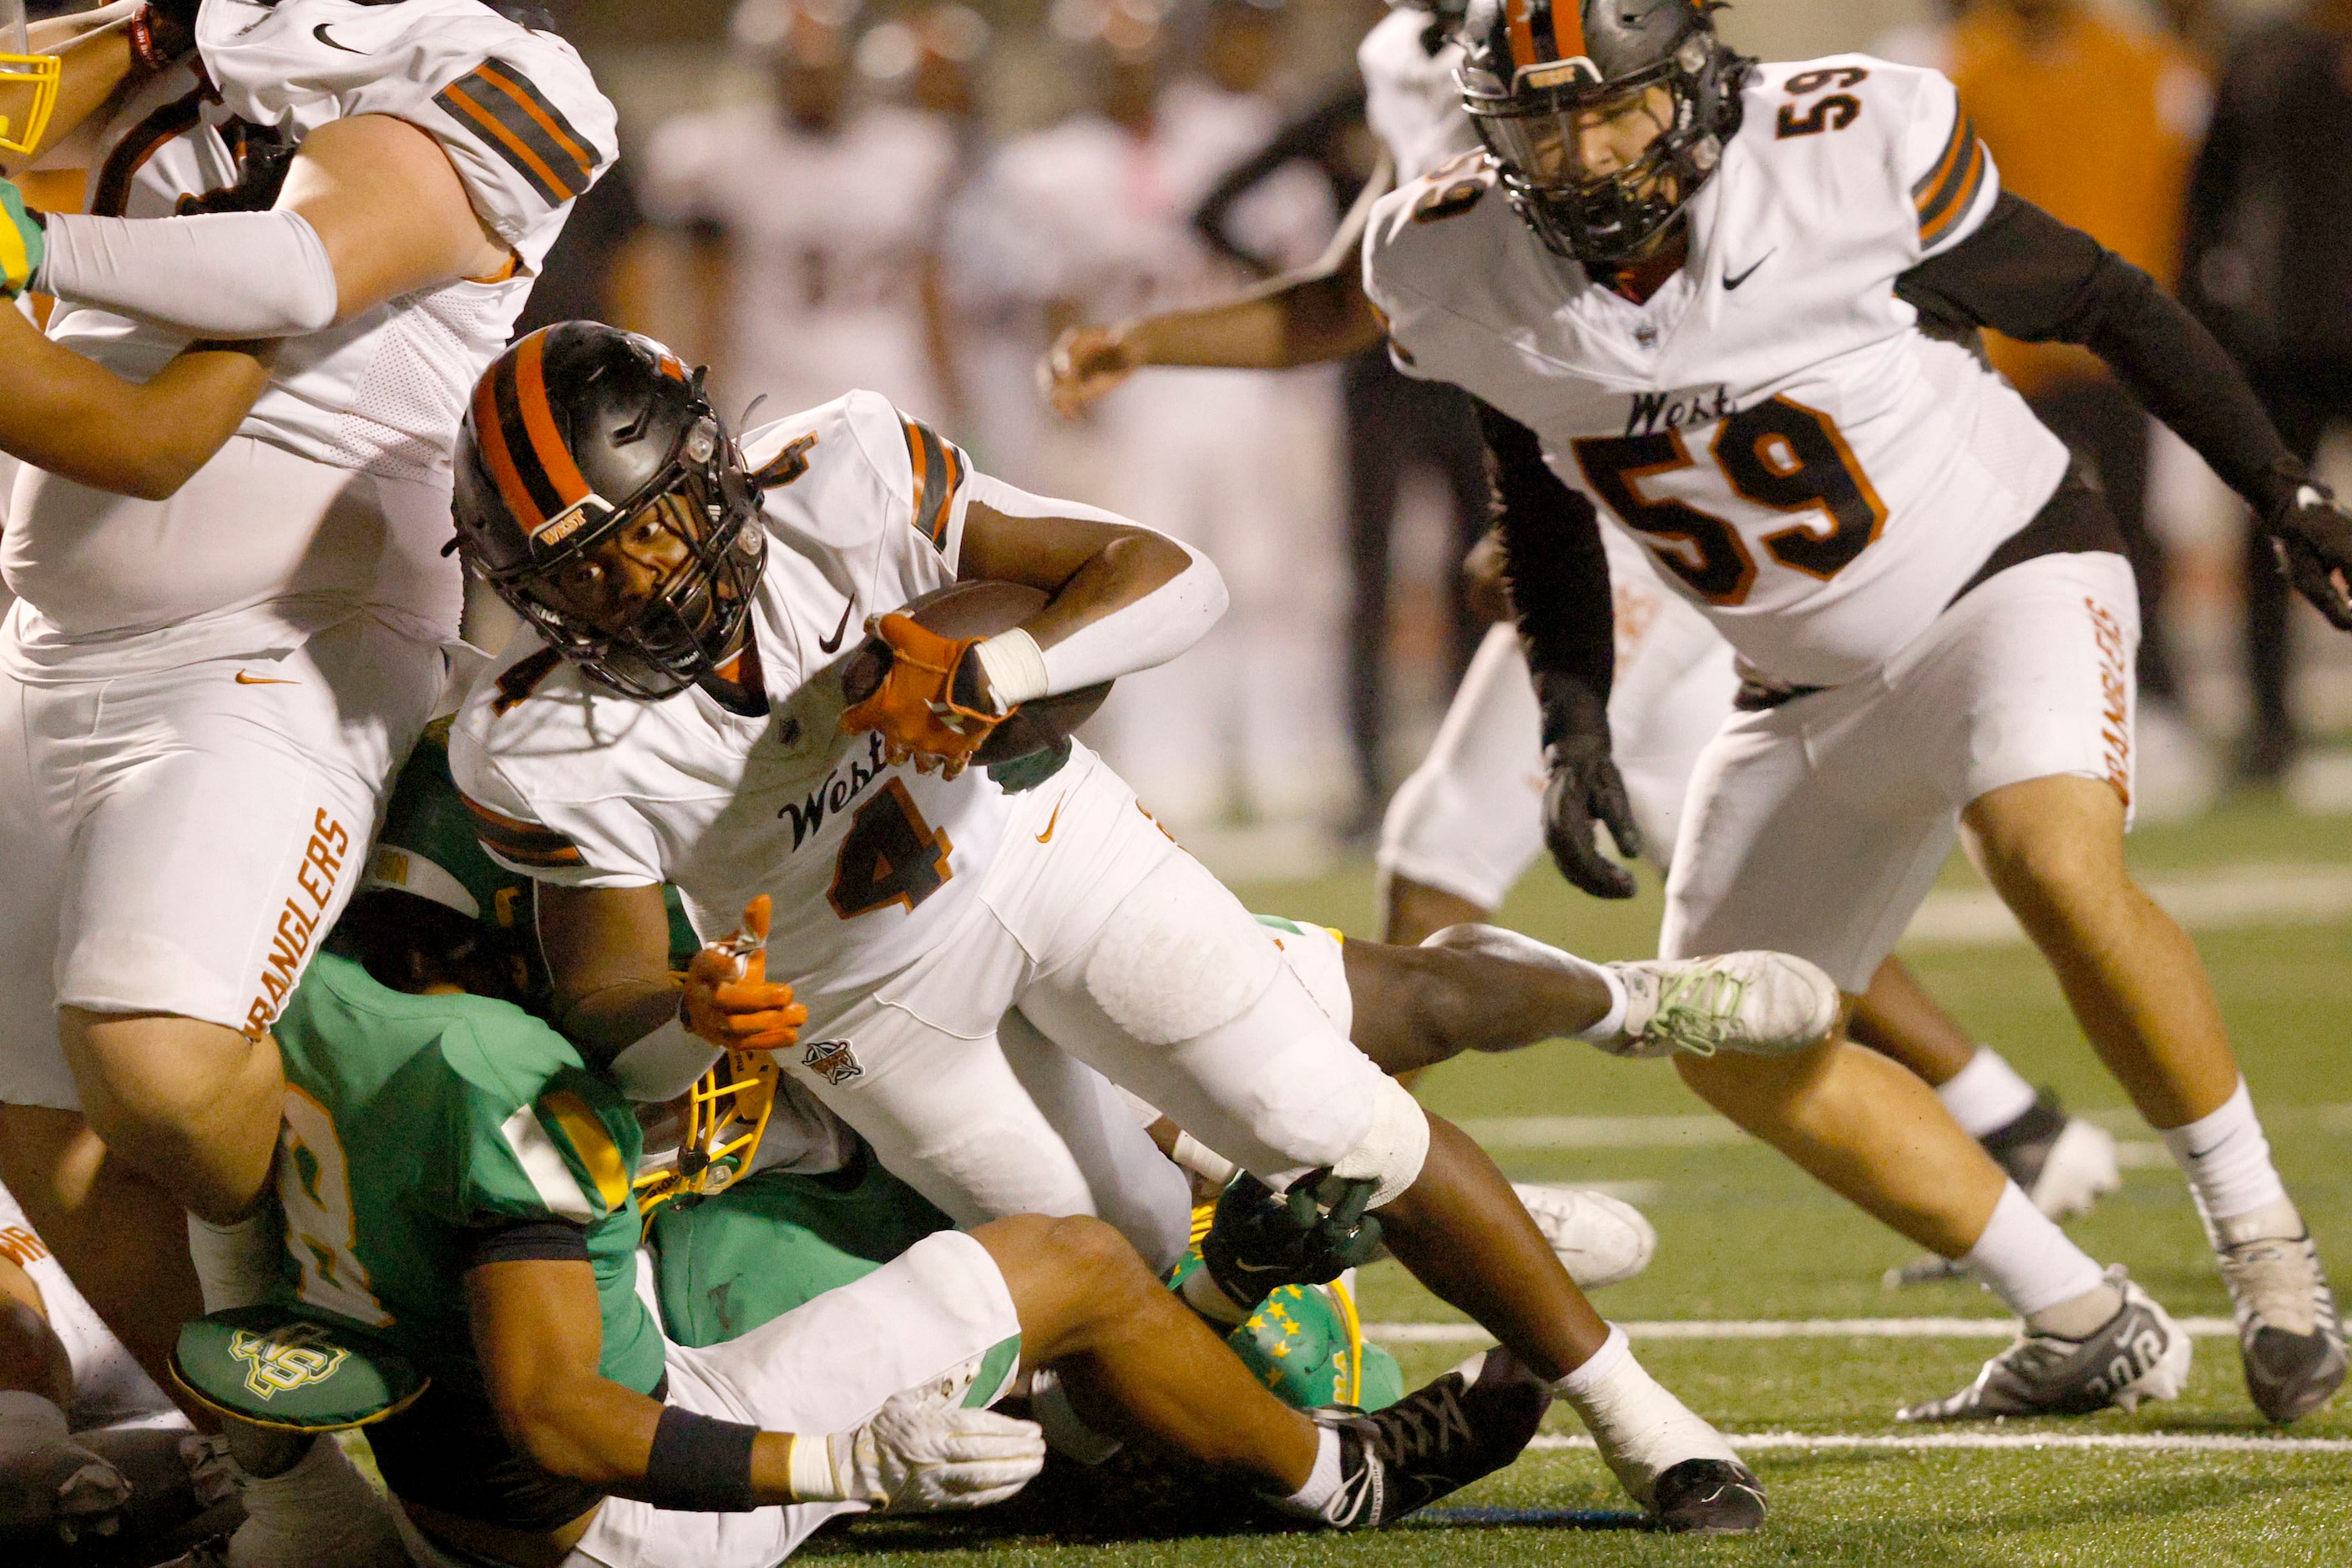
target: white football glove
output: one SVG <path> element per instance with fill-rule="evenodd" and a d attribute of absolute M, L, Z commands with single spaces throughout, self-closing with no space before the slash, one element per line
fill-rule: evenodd
<path fill-rule="evenodd" d="M 794 1444 L 794 1493 L 813 1500 L 824 1490 L 841 1500 L 867 1502 L 876 1511 L 918 1512 L 983 1507 L 1011 1498 L 1042 1469 L 1046 1446 L 1037 1424 L 1003 1415 L 988 1409 L 940 1405 L 931 1390 L 922 1388 L 896 1394 L 862 1427 Z M 802 1475 L 803 1451 L 821 1449 L 831 1480 L 804 1484 Z"/>

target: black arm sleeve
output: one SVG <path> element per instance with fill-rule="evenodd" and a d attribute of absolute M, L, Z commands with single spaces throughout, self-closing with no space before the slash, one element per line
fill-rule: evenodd
<path fill-rule="evenodd" d="M 2027 342 L 2062 342 L 2087 347 L 2108 365 L 2148 411 L 2176 432 L 2266 520 L 2290 505 L 2304 472 L 2277 434 L 2242 372 L 2209 331 L 2143 272 L 2078 230 L 2005 192 L 1980 228 L 1952 249 L 1900 275 L 1895 291 L 1930 317 L 1969 321 Z"/>
<path fill-rule="evenodd" d="M 1495 522 L 1500 534 L 1516 619 L 1540 690 L 1565 679 L 1582 689 L 1579 706 L 1605 706 L 1613 677 L 1613 600 L 1598 515 L 1591 501 L 1567 487 L 1546 465 L 1535 434 L 1482 402 L 1477 406 L 1487 453 Z M 1545 742 L 1556 741 L 1554 702 L 1545 702 Z"/>
<path fill-rule="evenodd" d="M 1251 190 L 1286 164 L 1303 161 L 1316 165 L 1331 184 L 1335 204 L 1344 210 L 1361 180 L 1361 172 L 1348 169 L 1342 144 L 1349 127 L 1363 123 L 1366 96 L 1360 83 L 1301 114 L 1281 129 L 1263 148 L 1225 174 L 1206 196 L 1191 220 L 1196 232 L 1215 250 L 1265 278 L 1277 271 L 1275 262 L 1244 247 L 1228 228 L 1233 207 Z"/>
<path fill-rule="evenodd" d="M 520 1221 L 510 1225 L 477 1227 L 464 1233 L 465 1254 L 462 1267 L 467 1269 L 497 1262 L 548 1260 L 590 1262 L 584 1227 L 568 1221 L 551 1219 Z"/>

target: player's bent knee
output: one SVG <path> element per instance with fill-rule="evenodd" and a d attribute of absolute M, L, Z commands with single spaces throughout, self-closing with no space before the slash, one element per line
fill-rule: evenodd
<path fill-rule="evenodd" d="M 1371 1179 L 1378 1184 L 1367 1206 L 1375 1210 L 1392 1202 L 1417 1183 L 1428 1157 L 1432 1134 L 1427 1113 L 1408 1089 L 1392 1079 L 1381 1077 L 1375 1086 L 1371 1128 L 1358 1146 L 1332 1166 L 1334 1175 L 1349 1180 Z"/>
<path fill-rule="evenodd" d="M 111 1015 L 68 1007 L 59 1009 L 61 1046 L 80 1094 L 87 1124 L 106 1144 L 196 1213 L 223 1220 L 237 1217 L 258 1193 L 276 1147 L 284 1084 L 275 1047 L 218 1024 L 169 1015 Z"/>

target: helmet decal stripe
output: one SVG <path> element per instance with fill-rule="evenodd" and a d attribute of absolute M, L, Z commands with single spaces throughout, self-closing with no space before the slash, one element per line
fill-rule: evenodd
<path fill-rule="evenodd" d="M 1549 16 L 1554 59 L 1573 59 L 1587 54 L 1580 0 L 1545 0 Z"/>
<path fill-rule="evenodd" d="M 1507 0 L 1506 13 L 1510 44 L 1511 66 L 1521 68 L 1538 61 L 1532 21 L 1532 8 L 1537 0 Z"/>
<path fill-rule="evenodd" d="M 548 395 L 544 373 L 544 333 L 533 332 L 518 344 L 514 357 L 515 405 L 529 441 L 530 450 L 559 500 L 551 512 L 575 506 L 593 493 L 557 427 Z"/>
<path fill-rule="evenodd" d="M 472 417 L 481 459 L 508 510 L 527 532 L 541 524 L 551 509 L 543 504 L 518 468 L 510 448 L 506 418 L 500 405 L 511 399 L 512 353 L 502 356 L 480 380 L 475 393 Z"/>

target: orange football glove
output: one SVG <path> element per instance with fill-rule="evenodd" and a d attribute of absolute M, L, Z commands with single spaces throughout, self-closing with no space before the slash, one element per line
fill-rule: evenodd
<path fill-rule="evenodd" d="M 764 893 L 749 901 L 741 926 L 733 936 L 703 946 L 688 964 L 681 1001 L 681 1016 L 690 1032 L 716 1047 L 746 1051 L 772 1051 L 795 1045 L 798 1026 L 807 1022 L 807 1009 L 794 1002 L 791 985 L 765 982 L 766 946 L 772 902 Z"/>
<path fill-rule="evenodd" d="M 908 616 L 894 612 L 874 618 L 868 629 L 888 647 L 889 660 L 882 683 L 870 696 L 845 711 L 839 723 L 843 733 L 877 730 L 883 737 L 886 763 L 895 765 L 912 760 L 919 773 L 940 767 L 945 777 L 955 777 L 1003 718 L 957 700 L 958 675 L 965 675 L 967 695 L 975 693 L 977 671 L 963 668 L 980 637 L 951 640 L 928 630 Z"/>

